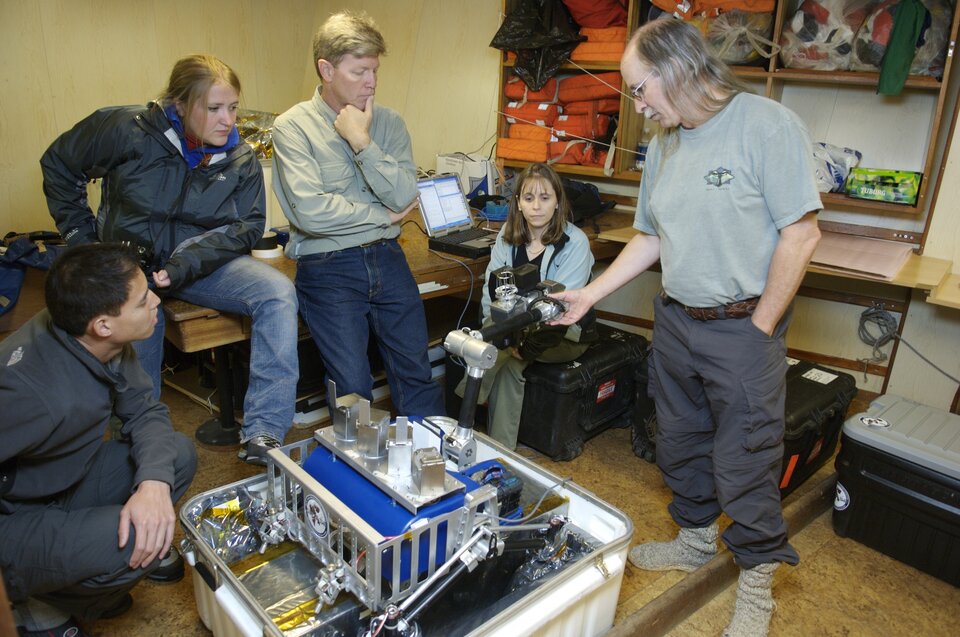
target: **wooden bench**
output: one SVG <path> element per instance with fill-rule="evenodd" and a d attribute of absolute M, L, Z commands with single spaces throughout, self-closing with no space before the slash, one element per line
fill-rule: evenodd
<path fill-rule="evenodd" d="M 250 339 L 251 325 L 249 317 L 219 311 L 211 308 L 200 306 L 178 299 L 169 298 L 163 301 L 162 308 L 165 319 L 165 338 L 182 352 L 191 353 L 212 350 L 218 399 L 219 416 L 201 424 L 194 435 L 200 442 L 214 446 L 230 446 L 239 444 L 240 429 L 235 420 L 235 385 L 233 377 L 233 367 L 230 363 L 231 345 Z"/>

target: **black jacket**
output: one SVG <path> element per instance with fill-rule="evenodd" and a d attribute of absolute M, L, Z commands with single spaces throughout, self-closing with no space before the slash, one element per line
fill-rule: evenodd
<path fill-rule="evenodd" d="M 261 167 L 248 145 L 243 142 L 192 170 L 173 141 L 165 134 L 173 129 L 157 103 L 142 107 L 110 107 L 96 111 L 55 140 L 42 157 L 43 187 L 51 214 L 68 245 L 99 241 L 128 241 L 148 249 L 150 270 L 167 269 L 173 289 L 209 274 L 236 257 L 248 253 L 262 235 L 265 222 L 265 194 Z M 96 219 L 87 201 L 86 182 L 102 177 L 102 200 Z"/>
<path fill-rule="evenodd" d="M 136 467 L 134 485 L 146 480 L 159 480 L 173 486 L 175 457 L 174 433 L 166 406 L 154 399 L 152 382 L 143 370 L 130 346 L 108 364 L 101 363 L 75 339 L 53 324 L 48 312 L 43 310 L 0 344 L 0 509 L 0 513 L 11 513 L 20 501 L 50 501 L 83 479 L 101 446 L 112 416 L 117 416 L 122 423 L 122 434 L 131 438 L 131 455 Z"/>

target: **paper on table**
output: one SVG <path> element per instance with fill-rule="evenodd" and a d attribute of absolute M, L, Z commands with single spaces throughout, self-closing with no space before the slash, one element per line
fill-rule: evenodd
<path fill-rule="evenodd" d="M 854 274 L 864 277 L 882 280 L 892 280 L 910 257 L 912 245 L 884 240 L 847 235 L 824 231 L 819 244 L 811 260 L 811 265 L 824 269 Z"/>

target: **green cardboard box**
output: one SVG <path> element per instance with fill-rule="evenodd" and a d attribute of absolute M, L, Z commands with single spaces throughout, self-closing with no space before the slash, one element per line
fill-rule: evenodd
<path fill-rule="evenodd" d="M 916 204 L 922 173 L 908 171 L 862 168 L 856 167 L 851 169 L 845 184 L 846 194 L 850 197 L 911 205 Z"/>

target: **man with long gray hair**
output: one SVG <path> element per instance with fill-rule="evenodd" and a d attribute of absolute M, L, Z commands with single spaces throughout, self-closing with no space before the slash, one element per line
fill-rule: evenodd
<path fill-rule="evenodd" d="M 657 462 L 674 499 L 667 508 L 680 529 L 674 541 L 641 543 L 630 551 L 629 561 L 642 569 L 694 571 L 717 554 L 718 517 L 723 511 L 733 520 L 722 536 L 741 570 L 735 611 L 724 636 L 766 635 L 774 606 L 771 587 L 774 571 L 781 562 L 795 565 L 800 558 L 789 543 L 777 485 L 783 455 L 786 334 L 794 297 L 820 236 L 815 215 L 822 206 L 815 182 L 811 146 L 805 124 L 792 112 L 772 100 L 749 94 L 733 73 L 711 53 L 696 27 L 669 17 L 645 24 L 631 38 L 621 60 L 621 69 L 638 113 L 660 125 L 661 131 L 649 146 L 633 225 L 639 231 L 608 269 L 587 287 L 555 295 L 570 306 L 560 323 L 574 323 L 594 304 L 661 260 L 663 289 L 655 302 L 653 350 L 649 360 L 651 389 L 658 413 Z"/>

